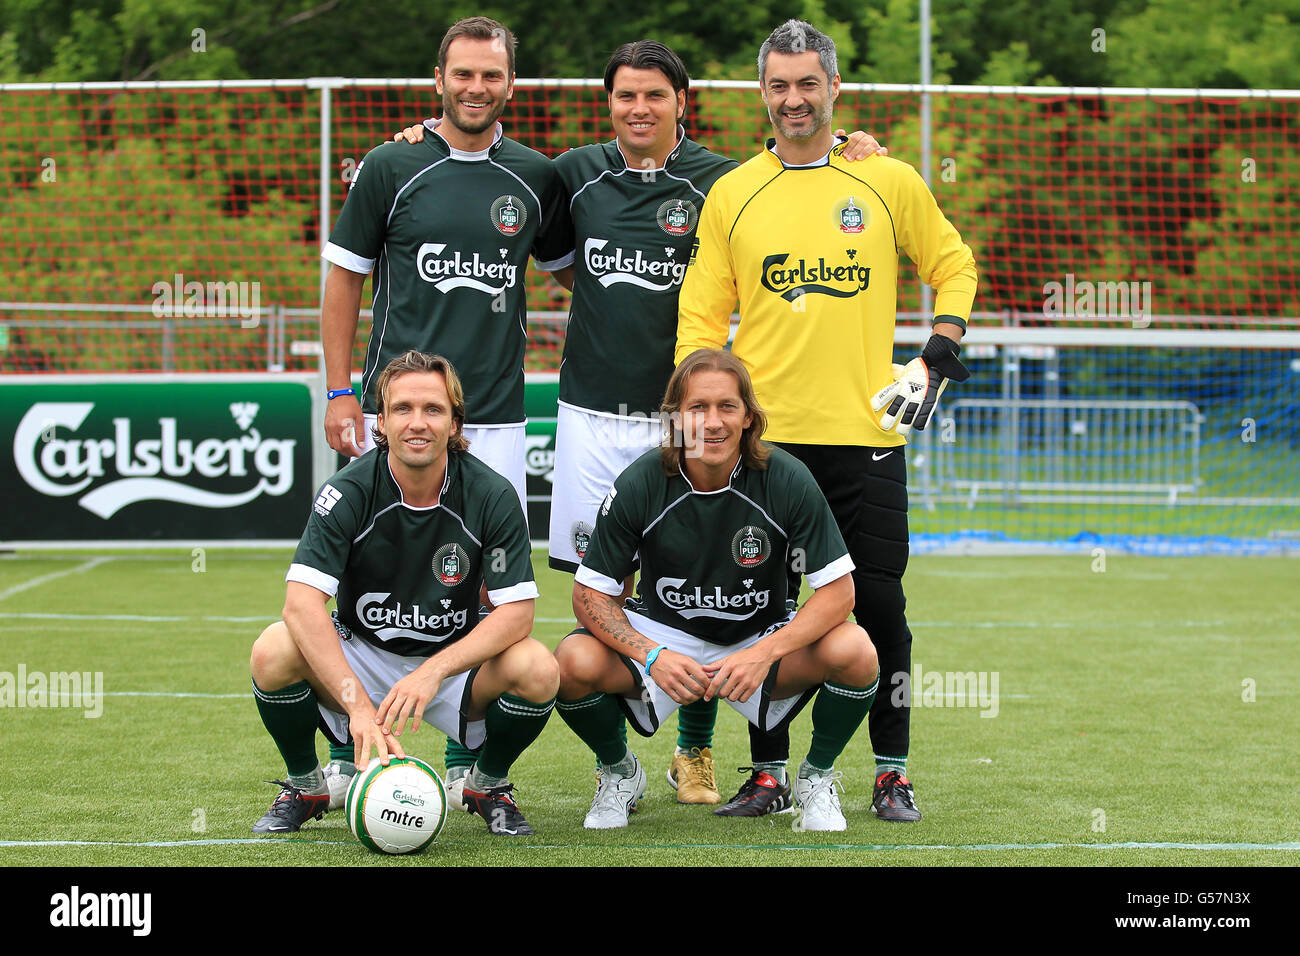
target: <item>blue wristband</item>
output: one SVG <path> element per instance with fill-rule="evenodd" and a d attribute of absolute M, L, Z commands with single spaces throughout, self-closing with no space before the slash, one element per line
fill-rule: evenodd
<path fill-rule="evenodd" d="M 335 398 L 347 395 L 348 396 L 355 396 L 356 392 L 354 387 L 348 386 L 350 387 L 339 389 L 327 390 L 327 400 L 332 400 Z"/>
<path fill-rule="evenodd" d="M 661 645 L 656 647 L 647 655 L 644 666 L 645 673 L 649 676 L 650 668 L 655 661 L 662 650 L 666 649 L 666 645 Z"/>

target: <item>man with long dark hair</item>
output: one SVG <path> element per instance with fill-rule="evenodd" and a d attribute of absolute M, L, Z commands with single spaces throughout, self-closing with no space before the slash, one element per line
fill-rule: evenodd
<path fill-rule="evenodd" d="M 603 830 L 627 826 L 630 806 L 645 792 L 645 772 L 618 733 L 622 715 L 643 736 L 650 736 L 675 709 L 693 701 L 723 699 L 764 732 L 784 727 L 814 695 L 812 744 L 793 788 L 803 830 L 838 831 L 846 829 L 833 765 L 869 709 L 876 690 L 876 654 L 864 630 L 846 620 L 853 601 L 852 564 L 829 509 L 806 468 L 788 454 L 761 442 L 765 421 L 744 366 L 727 351 L 702 349 L 680 363 L 669 383 L 662 411 L 672 425 L 665 447 L 645 453 L 618 477 L 600 509 L 586 554 L 575 576 L 573 607 L 582 627 L 567 636 L 556 651 L 562 677 L 557 703 L 563 720 L 598 754 L 602 779 L 583 826 Z M 639 559 L 641 572 L 636 596 L 621 604 L 624 583 Z M 800 609 L 795 605 L 804 575 L 815 593 Z"/>

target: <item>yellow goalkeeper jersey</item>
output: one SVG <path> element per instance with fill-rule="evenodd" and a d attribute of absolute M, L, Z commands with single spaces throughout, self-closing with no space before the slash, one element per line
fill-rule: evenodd
<path fill-rule="evenodd" d="M 768 143 L 768 149 L 716 181 L 703 207 L 692 257 L 680 293 L 676 362 L 699 348 L 724 346 L 731 313 L 738 300 L 741 320 L 732 349 L 751 372 L 758 399 L 769 415 L 768 440 L 831 445 L 898 446 L 905 439 L 881 428 L 869 399 L 891 381 L 900 249 L 917 265 L 921 278 L 936 290 L 935 319 L 966 327 L 978 283 L 973 254 L 940 210 L 928 186 L 910 165 L 884 156 L 846 163 L 842 143 L 833 147 L 827 160 L 811 166 L 785 166 Z"/>

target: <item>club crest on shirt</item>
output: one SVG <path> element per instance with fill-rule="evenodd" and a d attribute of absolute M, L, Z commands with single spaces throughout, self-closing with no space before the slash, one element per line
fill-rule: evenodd
<path fill-rule="evenodd" d="M 869 213 L 855 203 L 855 198 L 851 196 L 835 205 L 835 221 L 838 228 L 846 234 L 857 234 L 863 232 L 869 221 Z"/>
<path fill-rule="evenodd" d="M 470 560 L 464 549 L 454 542 L 443 546 L 435 552 L 432 563 L 432 569 L 435 575 L 442 584 L 449 587 L 459 585 L 470 573 Z"/>
<path fill-rule="evenodd" d="M 771 553 L 770 542 L 766 533 L 759 527 L 748 525 L 739 530 L 733 538 L 732 543 L 733 558 L 739 566 L 746 568 L 756 567 L 764 562 Z"/>
<path fill-rule="evenodd" d="M 683 236 L 693 230 L 698 220 L 698 210 L 694 203 L 688 200 L 677 199 L 666 201 L 658 207 L 656 218 L 659 225 L 667 234 L 674 236 Z"/>
<path fill-rule="evenodd" d="M 579 558 L 583 558 L 590 544 L 590 537 L 594 529 L 592 525 L 582 521 L 576 521 L 571 528 L 571 538 L 574 549 Z"/>
<path fill-rule="evenodd" d="M 527 220 L 527 210 L 522 200 L 512 195 L 507 194 L 496 199 L 491 205 L 491 217 L 494 227 L 502 234 L 508 236 L 515 236 L 523 227 Z"/>

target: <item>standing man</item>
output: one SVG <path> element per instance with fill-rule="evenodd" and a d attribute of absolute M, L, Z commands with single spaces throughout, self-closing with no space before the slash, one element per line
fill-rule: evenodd
<path fill-rule="evenodd" d="M 964 381 L 969 375 L 957 356 L 976 289 L 975 260 L 919 175 L 907 164 L 883 157 L 849 168 L 830 122 L 840 83 L 833 41 L 803 21 L 791 20 L 777 28 L 762 45 L 758 59 L 761 94 L 775 134 L 761 153 L 717 183 L 702 214 L 697 247 L 683 284 L 676 355 L 680 359 L 702 347 L 720 347 L 726 340 L 730 313 L 738 300 L 741 321 L 732 349 L 751 372 L 759 400 L 769 411 L 768 437 L 807 465 L 828 500 L 856 566 L 854 615 L 875 643 L 886 682 L 911 673 L 911 642 L 901 581 L 908 555 L 906 476 L 903 447 L 909 428 L 923 429 L 947 380 Z M 921 818 L 905 768 L 909 745 L 909 700 L 897 707 L 888 692 L 878 695 L 868 722 L 877 764 L 872 807 L 881 819 L 912 822 Z M 895 376 L 892 363 L 899 250 L 905 252 L 937 294 L 933 333 L 920 357 Z M 750 729 L 754 772 L 730 806 L 756 816 L 788 806 L 788 734 Z"/>
<path fill-rule="evenodd" d="M 376 385 L 376 448 L 344 467 L 320 489 L 289 572 L 283 621 L 268 627 L 254 644 L 250 666 L 257 707 L 286 764 L 287 776 L 271 809 L 253 826 L 253 832 L 291 832 L 328 809 L 331 796 L 313 744 L 318 721 L 336 746 L 354 739 L 354 763 L 363 764 L 373 749 L 385 764 L 390 753 L 404 757 L 399 738 L 408 720 L 416 731 L 422 719 L 469 747 L 483 747 L 463 792 L 464 803 L 485 819 L 492 834 L 525 835 L 533 832 L 512 798 L 508 769 L 545 726 L 558 684 L 558 668 L 546 647 L 530 637 L 536 594 L 525 518 L 509 482 L 466 452 L 464 396 L 457 375 L 445 358 L 410 351 L 387 364 Z M 494 609 L 480 620 L 479 587 L 485 587 Z M 329 599 L 338 598 L 335 617 L 326 610 Z"/>
<path fill-rule="evenodd" d="M 358 167 L 341 214 L 322 255 L 332 263 L 326 282 L 321 324 L 328 393 L 325 429 L 329 446 L 346 455 L 359 455 L 365 450 L 377 410 L 372 399 L 375 376 L 393 357 L 411 349 L 445 354 L 463 378 L 468 419 L 465 433 L 477 457 L 512 482 L 522 506 L 525 500 L 524 356 L 526 341 L 525 271 L 530 253 L 543 270 L 558 271 L 574 244 L 559 180 L 550 159 L 505 137 L 498 120 L 513 93 L 515 38 L 503 24 L 481 16 L 455 23 L 442 38 L 434 79 L 444 107 L 442 119 L 428 122 L 430 134 L 419 147 L 388 143 L 371 150 Z M 351 384 L 351 359 L 364 280 L 373 272 L 374 318 L 362 380 L 365 405 L 359 403 Z M 327 772 L 335 805 L 341 805 L 353 767 L 347 757 L 350 748 L 333 748 Z M 452 794 L 473 756 L 454 747 L 447 765 Z"/>
<path fill-rule="evenodd" d="M 679 56 L 654 39 L 620 45 L 603 71 L 614 140 L 572 149 L 554 161 L 568 196 L 575 234 L 573 296 L 560 373 L 553 499 L 550 514 L 549 564 L 573 574 L 585 556 L 601 503 L 623 469 L 662 441 L 662 425 L 657 413 L 674 366 L 677 299 L 702 205 L 713 183 L 737 164 L 687 139 L 683 125 L 690 77 Z M 677 743 L 666 777 L 681 804 L 719 804 L 711 747 L 717 707 L 716 699 L 690 702 L 679 712 Z M 631 594 L 632 567 L 624 583 L 623 595 Z"/>
<path fill-rule="evenodd" d="M 674 366 L 679 292 L 705 198 L 715 181 L 738 165 L 687 138 L 682 122 L 687 106 L 690 78 L 680 58 L 661 42 L 645 39 L 623 44 L 610 57 L 603 76 L 615 139 L 569 150 L 554 161 L 566 193 L 575 236 L 574 250 L 560 264 L 572 265 L 573 297 L 560 372 L 553 498 L 550 516 L 549 565 L 573 574 L 583 559 L 601 502 L 619 474 L 646 451 L 660 445 L 662 427 L 657 413 Z M 711 746 L 717 704 L 715 699 L 689 703 L 679 712 L 677 746 L 666 776 L 680 803 L 719 804 Z M 854 133 L 845 155 L 850 161 L 865 158 L 881 147 L 866 133 Z M 417 126 L 398 134 L 415 143 L 424 134 Z M 624 596 L 632 592 L 629 574 Z"/>
<path fill-rule="evenodd" d="M 673 423 L 671 439 L 624 469 L 602 503 L 588 551 L 575 575 L 573 606 L 582 626 L 557 647 L 567 724 L 598 754 L 602 781 L 583 825 L 590 830 L 627 827 L 629 807 L 645 790 L 645 772 L 619 735 L 620 710 L 643 736 L 651 736 L 678 705 L 723 697 L 752 724 L 766 731 L 784 727 L 814 694 L 812 744 L 794 787 L 803 830 L 844 831 L 834 763 L 866 715 L 877 687 L 877 658 L 865 631 L 846 620 L 853 603 L 852 564 L 828 507 L 807 469 L 790 455 L 762 443 L 765 419 L 743 365 L 726 350 L 701 350 L 684 359 L 670 380 L 661 409 Z M 623 583 L 639 559 L 641 571 L 638 595 L 622 604 Z M 803 575 L 815 592 L 802 607 L 795 608 Z"/>

